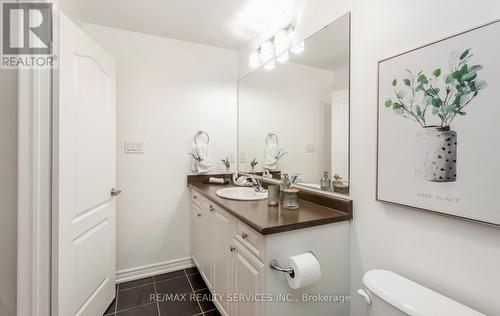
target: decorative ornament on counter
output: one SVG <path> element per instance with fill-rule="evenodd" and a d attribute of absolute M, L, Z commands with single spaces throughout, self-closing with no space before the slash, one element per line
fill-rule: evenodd
<path fill-rule="evenodd" d="M 245 176 L 239 176 L 238 178 L 238 172 L 234 172 L 233 175 L 233 181 L 234 185 L 239 186 L 252 186 L 252 184 L 250 180 L 249 182 L 249 177 Z"/>

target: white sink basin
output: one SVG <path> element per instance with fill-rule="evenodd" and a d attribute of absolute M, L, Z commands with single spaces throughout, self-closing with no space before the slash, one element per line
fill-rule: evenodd
<path fill-rule="evenodd" d="M 266 192 L 256 192 L 253 188 L 249 187 L 233 187 L 229 188 L 225 188 L 217 190 L 216 193 L 219 197 L 234 200 L 248 201 L 263 200 L 268 198 L 268 194 L 266 190 Z"/>

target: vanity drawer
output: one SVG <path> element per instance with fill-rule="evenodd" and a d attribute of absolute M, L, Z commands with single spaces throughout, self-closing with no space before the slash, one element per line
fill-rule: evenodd
<path fill-rule="evenodd" d="M 256 256 L 262 258 L 264 251 L 264 236 L 263 236 L 244 224 L 237 220 L 236 227 L 236 232 L 234 238 L 237 240 Z"/>
<path fill-rule="evenodd" d="M 202 208 L 202 199 L 203 199 L 201 195 L 197 191 L 193 190 L 191 190 L 191 199 L 192 203 L 199 207 L 200 208 Z"/>

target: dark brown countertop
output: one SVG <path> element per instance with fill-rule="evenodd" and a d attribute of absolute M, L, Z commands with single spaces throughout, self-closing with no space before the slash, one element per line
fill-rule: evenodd
<path fill-rule="evenodd" d="M 216 191 L 221 188 L 226 188 L 234 185 L 218 185 L 204 184 L 198 179 L 188 179 L 188 186 L 197 191 L 210 201 L 224 209 L 249 226 L 261 234 L 266 235 L 326 224 L 350 220 L 352 217 L 352 212 L 344 212 L 304 200 L 300 200 L 300 208 L 296 210 L 288 210 L 280 207 L 282 206 L 272 207 L 267 205 L 267 200 L 255 201 L 240 201 L 225 199 L 216 195 Z"/>

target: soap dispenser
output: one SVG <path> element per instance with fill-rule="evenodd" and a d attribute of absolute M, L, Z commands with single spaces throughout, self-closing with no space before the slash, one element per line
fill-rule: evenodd
<path fill-rule="evenodd" d="M 328 174 L 328 171 L 324 171 L 324 173 L 323 177 L 320 181 L 320 186 L 321 190 L 330 190 L 331 188 L 331 181 Z"/>

